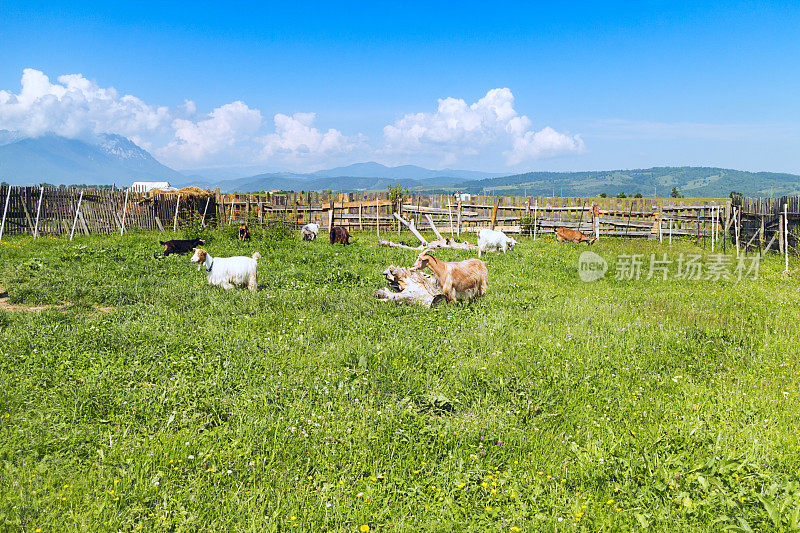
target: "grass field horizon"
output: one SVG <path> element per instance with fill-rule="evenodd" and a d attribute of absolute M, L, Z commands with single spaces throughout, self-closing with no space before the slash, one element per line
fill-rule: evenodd
<path fill-rule="evenodd" d="M 0 308 L 0 522 L 2 529 L 24 531 L 570 531 L 575 530 L 744 531 L 800 529 L 799 349 L 798 274 L 784 276 L 781 256 L 764 257 L 756 280 L 615 279 L 614 272 L 590 284 L 578 279 L 578 256 L 588 249 L 610 261 L 624 254 L 704 254 L 711 252 L 685 239 L 669 245 L 652 241 L 602 237 L 594 246 L 557 244 L 552 235 L 519 238 L 521 245 L 506 254 L 488 253 L 488 295 L 472 303 L 425 308 L 377 301 L 373 294 L 386 284 L 381 273 L 389 264 L 411 266 L 415 252 L 378 246 L 375 234 L 355 232 L 350 247 L 330 246 L 326 233 L 312 243 L 255 229 L 252 243 L 240 243 L 227 227 L 205 234 L 211 256 L 260 254 L 258 292 L 218 290 L 185 256 L 162 257 L 164 233 L 136 232 L 121 236 L 13 237 L 0 241 L 0 285 L 8 291 L 10 308 Z M 476 253 L 436 249 L 435 256 L 458 261 Z M 411 234 L 390 232 L 392 240 L 417 245 Z M 21 311 L 23 306 L 44 306 L 41 312 Z"/>

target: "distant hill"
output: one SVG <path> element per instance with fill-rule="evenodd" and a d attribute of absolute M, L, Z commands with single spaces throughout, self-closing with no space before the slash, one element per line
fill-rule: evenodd
<path fill-rule="evenodd" d="M 107 184 L 127 185 L 136 180 L 167 180 L 177 186 L 195 185 L 205 188 L 220 188 L 223 192 L 272 190 L 383 191 L 390 185 L 407 186 L 411 191 L 423 193 L 461 191 L 479 194 L 593 196 L 603 193 L 613 197 L 617 193 L 668 196 L 675 186 L 686 197 L 726 197 L 734 190 L 748 196 L 775 196 L 800 194 L 800 176 L 786 173 L 751 172 L 711 167 L 660 167 L 645 169 L 575 172 L 534 172 L 512 175 L 453 169 L 434 170 L 412 165 L 390 167 L 374 162 L 366 162 L 309 173 L 295 173 L 286 171 L 258 173 L 259 169 L 268 169 L 267 165 L 197 169 L 181 173 L 160 163 L 149 153 L 128 139 L 115 135 L 104 135 L 92 143 L 50 135 L 25 139 L 15 132 L 0 130 L 0 180 L 19 185 L 42 183 L 102 185 Z"/>
<path fill-rule="evenodd" d="M 413 165 L 405 165 L 390 167 L 374 162 L 366 162 L 314 172 L 310 176 L 319 177 L 347 177 L 378 178 L 398 180 L 434 180 L 438 183 L 453 183 L 457 181 L 472 180 L 499 177 L 505 174 L 475 171 L 447 169 L 439 170 L 433 170 Z"/>
<path fill-rule="evenodd" d="M 311 175 L 284 173 L 276 173 L 274 174 L 264 174 L 241 179 L 224 181 L 219 183 L 220 189 L 225 192 L 271 190 L 318 191 L 326 190 L 347 192 L 356 191 L 385 191 L 389 185 L 399 185 L 411 188 L 418 188 L 426 185 L 426 181 L 372 177 L 337 176 L 333 177 L 315 177 Z M 450 179 L 447 184 L 451 184 L 454 180 Z"/>
<path fill-rule="evenodd" d="M 474 171 L 448 169 L 442 170 L 433 170 L 411 165 L 392 167 L 373 162 L 368 162 L 309 173 L 297 173 L 283 172 L 258 174 L 250 177 L 219 181 L 218 186 L 225 191 L 246 191 L 284 189 L 288 190 L 377 191 L 384 191 L 390 185 L 406 186 L 410 189 L 428 187 L 445 187 L 468 179 L 495 178 L 503 174 Z"/>
<path fill-rule="evenodd" d="M 147 152 L 128 139 L 115 135 L 106 135 L 100 138 L 96 144 L 51 135 L 35 138 L 15 139 L 13 133 L 5 132 L 0 138 L 9 141 L 0 146 L 0 179 L 16 185 L 25 185 L 45 182 L 55 184 L 78 184 L 97 185 L 114 183 L 119 184 L 128 184 L 136 180 L 173 180 L 182 177 L 180 173 L 161 164 Z"/>
<path fill-rule="evenodd" d="M 637 193 L 652 197 L 654 193 L 661 197 L 668 196 L 675 186 L 681 194 L 690 197 L 727 197 L 733 190 L 748 196 L 776 196 L 800 194 L 800 176 L 786 173 L 752 172 L 710 167 L 656 167 L 647 169 L 577 172 L 534 172 L 480 180 L 465 181 L 454 185 L 451 189 L 479 194 L 512 195 L 532 195 L 595 196 L 602 193 L 612 196 L 623 192 L 629 196 Z"/>

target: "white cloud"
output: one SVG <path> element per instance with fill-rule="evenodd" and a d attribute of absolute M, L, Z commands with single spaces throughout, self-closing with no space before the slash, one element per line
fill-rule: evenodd
<path fill-rule="evenodd" d="M 580 137 L 559 133 L 549 127 L 536 131 L 532 129 L 532 122 L 526 115 L 519 115 L 514 108 L 514 96 L 508 88 L 497 88 L 491 90 L 475 103 L 468 104 L 463 100 L 450 97 L 440 99 L 435 113 L 418 113 L 408 114 L 383 129 L 385 144 L 383 151 L 389 154 L 412 154 L 416 153 L 439 154 L 442 164 L 453 164 L 462 156 L 472 156 L 502 150 L 510 166 L 526 160 L 584 151 L 584 144 Z"/>
<path fill-rule="evenodd" d="M 276 156 L 284 159 L 311 158 L 349 151 L 353 146 L 353 142 L 336 129 L 330 129 L 324 133 L 312 126 L 316 118 L 316 113 L 296 113 L 291 116 L 280 114 L 274 115 L 275 133 L 256 139 L 264 145 L 260 155 L 266 159 Z"/>
<path fill-rule="evenodd" d="M 158 155 L 168 161 L 198 163 L 221 154 L 229 156 L 238 155 L 248 161 L 253 157 L 248 143 L 261 127 L 262 117 L 259 110 L 250 108 L 240 100 L 215 108 L 205 119 L 195 122 L 185 119 L 175 119 L 171 124 L 174 131 L 174 139 L 164 147 L 156 151 Z M 183 105 L 188 111 L 194 108 L 194 104 L 190 101 Z"/>
<path fill-rule="evenodd" d="M 48 132 L 71 138 L 86 138 L 104 133 L 114 133 L 125 136 L 132 136 L 159 131 L 168 125 L 171 119 L 168 107 L 152 106 L 131 95 L 120 96 L 114 88 L 101 88 L 93 81 L 87 79 L 80 74 L 62 75 L 53 84 L 43 72 L 33 69 L 24 69 L 21 81 L 21 91 L 16 94 L 0 89 L 0 129 L 16 130 L 27 136 L 39 136 Z"/>
<path fill-rule="evenodd" d="M 539 131 L 525 131 L 522 135 L 513 137 L 513 149 L 505 153 L 509 164 L 514 165 L 529 159 L 537 159 L 569 153 L 579 153 L 585 150 L 584 144 L 579 135 L 571 136 L 557 132 L 548 126 Z"/>
<path fill-rule="evenodd" d="M 497 167 L 504 157 L 507 165 L 516 165 L 529 160 L 584 151 L 583 142 L 579 136 L 560 133 L 549 127 L 536 131 L 528 116 L 518 114 L 514 107 L 514 96 L 508 88 L 493 89 L 473 104 L 451 97 L 440 99 L 433 113 L 411 113 L 384 127 L 381 146 L 370 145 L 362 134 L 346 135 L 337 129 L 321 129 L 315 125 L 316 113 L 274 114 L 274 131 L 263 120 L 261 111 L 240 101 L 223 104 L 207 114 L 198 114 L 197 105 L 189 99 L 173 107 L 151 105 L 132 95 L 121 95 L 112 87 L 103 87 L 79 74 L 61 75 L 54 83 L 40 70 L 24 69 L 19 92 L 0 90 L 0 129 L 13 130 L 30 137 L 51 133 L 70 138 L 89 140 L 106 133 L 121 134 L 156 155 L 165 163 L 180 168 L 204 165 L 279 163 L 299 170 L 371 159 L 387 162 L 444 165 L 476 165 L 484 167 Z"/>

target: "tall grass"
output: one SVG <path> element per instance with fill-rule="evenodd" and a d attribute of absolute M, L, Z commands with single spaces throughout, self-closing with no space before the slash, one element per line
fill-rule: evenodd
<path fill-rule="evenodd" d="M 16 531 L 195 530 L 278 531 L 405 531 L 630 530 L 796 530 L 800 519 L 798 431 L 798 280 L 781 276 L 782 262 L 767 258 L 757 281 L 615 280 L 613 274 L 591 284 L 578 281 L 576 266 L 584 246 L 556 245 L 552 237 L 526 238 L 511 253 L 488 255 L 489 293 L 475 303 L 425 309 L 376 301 L 385 266 L 412 264 L 414 252 L 378 247 L 374 235 L 356 233 L 349 248 L 255 232 L 251 243 L 240 243 L 223 229 L 208 235 L 207 249 L 216 256 L 261 254 L 258 292 L 217 290 L 185 256 L 163 257 L 157 234 L 4 240 L 0 245 L 0 282 L 14 305 L 63 305 L 36 313 L 0 310 L 0 525 Z M 640 240 L 602 239 L 591 249 L 608 259 L 623 253 L 701 253 L 689 241 L 668 246 Z M 467 252 L 437 251 L 446 260 L 466 258 Z"/>

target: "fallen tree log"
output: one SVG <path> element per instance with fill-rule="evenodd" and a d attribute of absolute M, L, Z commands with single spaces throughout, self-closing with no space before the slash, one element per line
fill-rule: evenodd
<path fill-rule="evenodd" d="M 415 247 L 413 247 L 385 240 L 380 240 L 379 243 L 382 246 L 395 247 L 419 252 L 426 249 L 432 249 L 443 248 L 465 250 L 477 250 L 477 246 L 466 242 L 459 242 L 451 238 L 446 238 L 444 239 L 437 239 Z"/>
<path fill-rule="evenodd" d="M 418 251 L 429 249 L 443 248 L 469 250 L 477 250 L 477 246 L 466 242 L 458 242 L 451 238 L 443 238 L 435 226 L 431 217 L 427 216 L 428 221 L 432 229 L 438 238 L 429 242 L 421 235 L 414 225 L 413 220 L 409 221 L 401 217 L 397 213 L 393 213 L 395 218 L 409 229 L 422 244 L 416 248 L 381 239 L 378 243 L 382 246 L 396 247 L 409 250 Z"/>
<path fill-rule="evenodd" d="M 435 278 L 420 271 L 404 267 L 390 265 L 383 273 L 387 281 L 388 286 L 377 291 L 376 296 L 382 301 L 403 301 L 429 307 L 436 305 L 445 298 L 438 285 Z"/>

